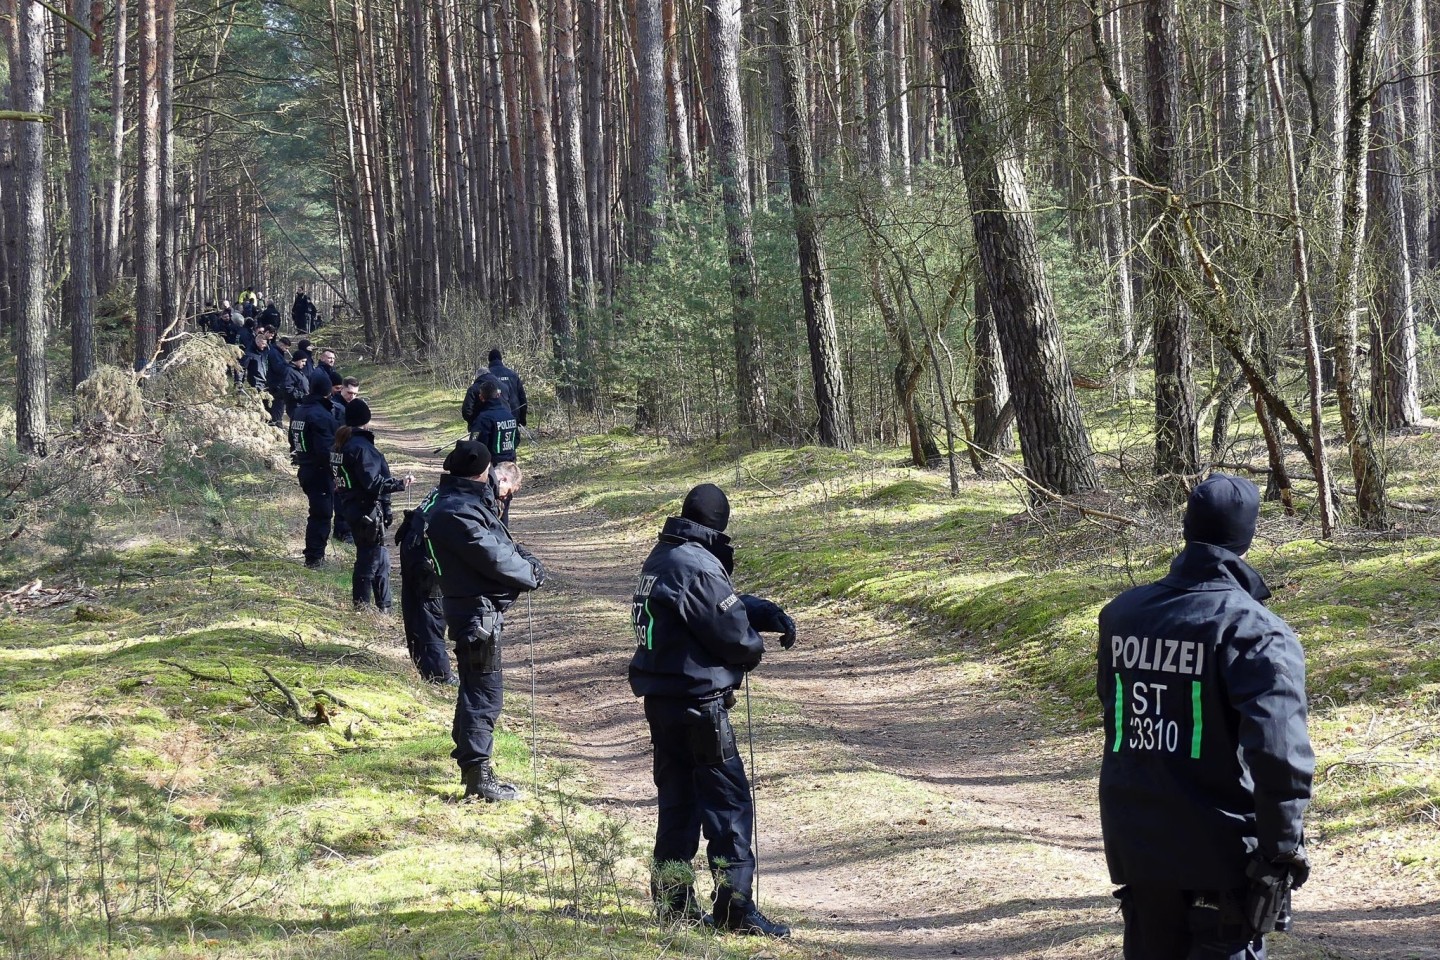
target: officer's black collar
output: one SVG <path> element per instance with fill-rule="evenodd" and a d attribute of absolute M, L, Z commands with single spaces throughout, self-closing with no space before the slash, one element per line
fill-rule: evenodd
<path fill-rule="evenodd" d="M 374 436 L 373 431 L 363 428 L 352 428 L 352 437 L 361 437 L 367 439 L 373 444 L 374 440 Z"/>
<path fill-rule="evenodd" d="M 729 545 L 730 537 L 722 532 L 685 518 L 677 517 L 668 517 L 658 538 L 663 542 L 693 542 L 708 547 Z"/>
<path fill-rule="evenodd" d="M 444 490 L 454 490 L 482 496 L 493 496 L 493 490 L 488 479 L 475 479 L 446 474 L 441 476 L 439 483 L 439 487 Z"/>
<path fill-rule="evenodd" d="M 733 573 L 734 565 L 734 551 L 730 537 L 723 533 L 689 519 L 678 517 L 669 517 L 666 522 L 658 539 L 662 543 L 682 545 L 686 543 L 694 543 L 702 547 L 719 561 L 728 575 Z"/>
<path fill-rule="evenodd" d="M 1271 592 L 1260 574 L 1237 554 L 1218 546 L 1192 541 L 1172 562 L 1169 575 L 1159 581 L 1164 585 L 1185 590 L 1227 589 L 1238 586 L 1256 600 L 1263 602 L 1271 596 Z"/>

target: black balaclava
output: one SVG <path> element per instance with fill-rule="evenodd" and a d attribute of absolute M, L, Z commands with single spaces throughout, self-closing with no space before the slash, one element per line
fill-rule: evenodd
<path fill-rule="evenodd" d="M 498 348 L 493 348 L 489 351 L 488 360 L 489 364 L 493 366 L 501 362 L 502 357 L 501 352 Z"/>
<path fill-rule="evenodd" d="M 694 487 L 686 496 L 682 506 L 681 517 L 720 532 L 726 530 L 730 514 L 730 504 L 724 492 L 717 485 L 706 483 Z"/>
<path fill-rule="evenodd" d="M 345 424 L 354 428 L 364 427 L 371 421 L 371 410 L 363 399 L 357 397 L 348 404 L 345 409 Z"/>
<path fill-rule="evenodd" d="M 1247 479 L 1223 474 L 1214 474 L 1195 488 L 1189 498 L 1183 525 L 1185 541 L 1215 545 L 1242 556 L 1249 548 L 1255 534 L 1260 504 L 1260 494 L 1256 485 Z"/>

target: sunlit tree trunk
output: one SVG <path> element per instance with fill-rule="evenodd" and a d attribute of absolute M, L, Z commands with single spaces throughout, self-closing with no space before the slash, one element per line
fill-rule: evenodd
<path fill-rule="evenodd" d="M 1367 175 L 1371 136 L 1375 41 L 1383 0 L 1362 0 L 1358 13 L 1347 94 L 1347 117 L 1342 168 L 1344 181 L 1334 336 L 1336 395 L 1356 489 L 1356 502 L 1361 524 L 1372 529 L 1384 529 L 1388 524 L 1388 509 L 1383 471 L 1375 450 L 1360 391 L 1358 359 L 1358 330 L 1361 307 L 1361 272 L 1363 231 L 1368 211 Z"/>
<path fill-rule="evenodd" d="M 936 0 L 933 6 L 934 33 L 945 75 L 972 212 L 973 227 L 1011 389 L 1026 472 L 1035 483 L 1061 494 L 1073 494 L 1099 487 L 1099 479 L 1073 384 L 1049 287 L 1039 254 L 1028 194 L 1003 108 L 996 40 L 988 0 Z"/>
<path fill-rule="evenodd" d="M 48 240 L 44 191 L 45 175 L 45 129 L 39 121 L 19 122 L 15 135 L 18 158 L 19 228 L 21 232 L 16 294 L 15 343 L 17 362 L 15 403 L 16 417 L 16 444 L 21 451 L 43 456 L 47 453 L 48 417 L 48 369 L 45 349 Z M 12 60 L 12 98 L 17 110 L 26 114 L 42 114 L 46 106 L 44 68 L 48 11 L 36 0 L 17 0 L 19 60 Z"/>
<path fill-rule="evenodd" d="M 768 406 L 763 376 L 760 339 L 754 305 L 757 279 L 745 127 L 739 73 L 741 22 L 740 0 L 705 0 L 706 32 L 713 74 L 710 106 L 714 132 L 714 148 L 725 214 L 729 250 L 732 309 L 736 367 L 736 400 L 742 429 L 753 438 L 768 432 Z"/>
<path fill-rule="evenodd" d="M 149 363 L 155 352 L 157 343 L 157 323 L 160 307 L 158 250 L 159 230 L 159 193 L 160 83 L 158 37 L 158 4 L 165 0 L 139 0 L 139 55 L 137 65 L 139 76 L 139 136 L 137 201 L 134 220 L 134 251 L 136 279 L 136 307 L 134 345 L 137 370 Z"/>
<path fill-rule="evenodd" d="M 74 25 L 67 28 L 72 67 L 69 143 L 70 174 L 69 179 L 69 253 L 70 267 L 64 294 L 65 313 L 71 325 L 71 386 L 77 386 L 92 374 L 95 362 L 94 343 L 95 282 L 93 242 L 90 138 L 92 42 Z M 104 10 L 98 0 L 71 0 L 71 17 L 79 23 L 89 23 L 98 39 Z"/>
<path fill-rule="evenodd" d="M 783 120 L 782 134 L 786 147 L 789 185 L 798 250 L 813 386 L 819 421 L 818 430 L 821 443 L 848 450 L 853 442 L 847 415 L 846 389 L 842 369 L 823 237 L 815 215 L 816 197 L 804 50 L 802 44 L 798 0 L 775 0 L 774 15 L 776 45 L 782 82 Z"/>

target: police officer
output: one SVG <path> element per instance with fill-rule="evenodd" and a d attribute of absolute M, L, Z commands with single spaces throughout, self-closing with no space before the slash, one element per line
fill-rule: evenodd
<path fill-rule="evenodd" d="M 488 357 L 488 372 L 501 386 L 506 403 L 521 426 L 526 426 L 528 415 L 528 404 L 523 382 L 518 373 L 503 363 L 501 351 L 497 348 L 491 348 Z"/>
<path fill-rule="evenodd" d="M 309 502 L 309 508 L 305 537 L 304 559 L 306 567 L 315 568 L 323 565 L 334 512 L 334 475 L 331 463 L 331 455 L 338 424 L 329 405 L 330 379 L 318 371 L 309 373 L 309 394 L 296 408 L 289 427 L 289 437 L 293 460 L 298 466 L 298 481 Z"/>
<path fill-rule="evenodd" d="M 464 439 L 446 456 L 439 488 L 423 507 L 433 558 L 439 573 L 445 620 L 455 649 L 460 681 L 452 733 L 455 745 L 452 755 L 459 765 L 466 798 L 481 798 L 488 802 L 517 800 L 517 788 L 498 779 L 491 764 L 494 728 L 503 704 L 501 637 L 504 612 L 521 592 L 537 589 L 546 579 L 542 563 L 512 541 L 498 517 L 489 477 L 490 453 L 482 444 Z"/>
<path fill-rule="evenodd" d="M 1261 496 L 1250 480 L 1217 474 L 1195 487 L 1184 517 L 1185 546 L 1163 580 L 1125 592 L 1100 611 L 1098 689 L 1107 735 L 1100 779 L 1101 821 L 1107 860 L 1124 916 L 1126 960 L 1257 960 L 1264 957 L 1264 933 L 1289 927 L 1289 891 L 1303 885 L 1310 872 L 1303 845 L 1303 815 L 1310 798 L 1314 759 L 1307 731 L 1304 654 L 1294 632 L 1262 603 L 1271 594 L 1259 574 L 1242 559 L 1255 533 Z"/>
<path fill-rule="evenodd" d="M 469 424 L 471 439 L 480 442 L 487 448 L 494 462 L 515 462 L 518 436 L 518 423 L 503 397 L 503 392 L 498 382 L 491 380 L 481 382 L 480 389 L 482 403 Z"/>
<path fill-rule="evenodd" d="M 401 578 L 401 608 L 408 653 L 422 679 L 430 683 L 459 685 L 453 673 L 445 643 L 445 626 L 440 581 L 428 539 L 428 518 L 424 511 L 438 494 L 438 489 L 426 497 L 419 508 L 406 511 L 395 535 L 395 542 L 399 551 Z"/>
<path fill-rule="evenodd" d="M 387 461 L 375 445 L 373 432 L 363 428 L 370 422 L 371 412 L 365 401 L 357 399 L 346 408 L 344 423 L 337 431 L 334 443 L 339 511 L 343 513 L 351 531 L 357 549 L 352 579 L 352 599 L 357 609 L 371 602 L 382 612 L 391 612 L 392 596 L 389 581 L 389 557 L 385 542 L 385 531 L 391 524 L 390 494 L 409 487 L 414 476 L 392 477 Z"/>
<path fill-rule="evenodd" d="M 701 920 L 690 867 L 702 832 L 707 840 L 707 857 L 717 880 L 709 922 L 722 929 L 787 938 L 790 927 L 767 919 L 751 898 L 755 862 L 752 851 L 753 802 L 728 712 L 747 672 L 758 666 L 765 648 L 758 632 L 780 632 L 782 648 L 795 644 L 795 624 L 774 602 L 735 593 L 732 583 L 733 549 L 725 533 L 731 508 L 724 492 L 713 484 L 701 484 L 687 494 L 679 517 L 669 517 L 643 566 L 631 609 L 637 645 L 628 671 L 632 692 L 643 699 L 654 752 L 653 773 L 659 796 L 652 893 L 661 917 Z"/>

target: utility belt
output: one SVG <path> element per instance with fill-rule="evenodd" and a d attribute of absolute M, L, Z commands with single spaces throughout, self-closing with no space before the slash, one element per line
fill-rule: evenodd
<path fill-rule="evenodd" d="M 1291 911 L 1291 890 L 1289 884 L 1278 884 L 1267 888 L 1251 881 L 1249 886 L 1232 890 L 1185 891 L 1189 901 L 1188 916 L 1189 933 L 1196 939 L 1226 942 L 1251 942 L 1271 932 L 1289 930 L 1292 924 Z M 1122 913 L 1128 915 L 1131 908 L 1130 886 L 1124 886 L 1114 892 L 1114 897 L 1120 901 Z"/>
<path fill-rule="evenodd" d="M 735 703 L 734 693 L 731 689 L 698 697 L 679 697 L 647 696 L 647 700 L 661 701 L 664 705 L 663 716 L 678 726 L 690 749 L 695 764 L 699 766 L 719 766 L 738 757 L 735 733 L 729 719 L 728 709 Z"/>
<path fill-rule="evenodd" d="M 503 616 L 488 597 L 445 597 L 441 603 L 456 651 L 457 663 L 468 672 L 491 673 L 500 671 L 502 666 L 501 643 Z"/>

